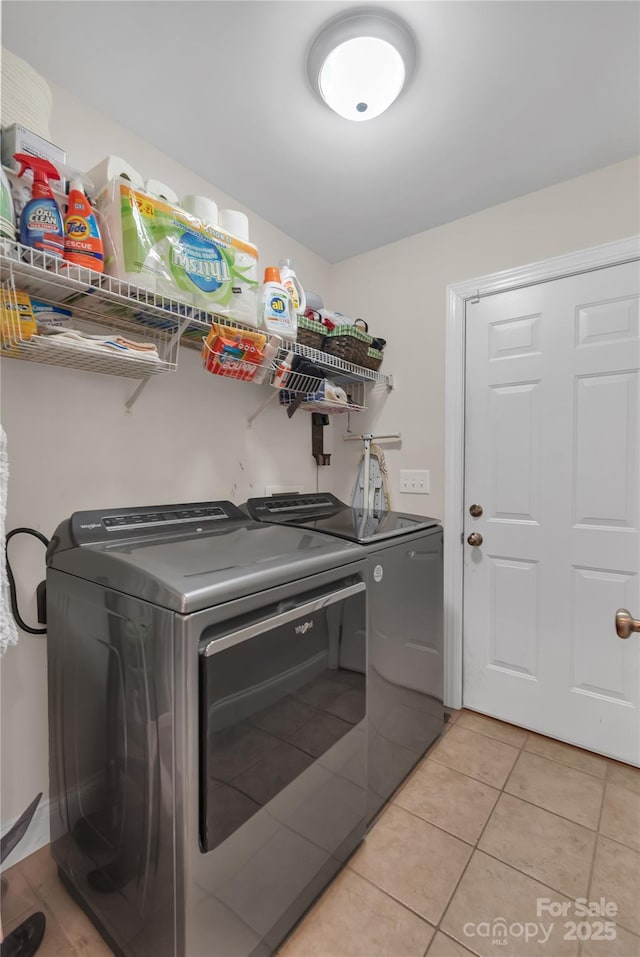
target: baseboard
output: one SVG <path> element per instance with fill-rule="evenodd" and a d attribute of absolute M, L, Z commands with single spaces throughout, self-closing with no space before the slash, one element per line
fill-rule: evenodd
<path fill-rule="evenodd" d="M 40 802 L 34 814 L 33 818 L 25 835 L 12 852 L 2 863 L 2 869 L 4 870 L 19 862 L 50 842 L 50 803 L 48 799 Z M 12 820 L 9 824 L 1 824 L 0 834 L 4 837 L 14 823 Z"/>

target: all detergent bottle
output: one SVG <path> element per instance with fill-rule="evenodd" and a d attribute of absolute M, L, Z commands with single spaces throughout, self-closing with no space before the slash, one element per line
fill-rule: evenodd
<path fill-rule="evenodd" d="M 289 341 L 295 341 L 297 333 L 297 321 L 289 293 L 282 284 L 279 269 L 272 266 L 265 269 L 264 280 L 260 297 L 260 317 L 262 326 L 272 335 L 278 335 Z"/>
<path fill-rule="evenodd" d="M 95 213 L 84 193 L 82 182 L 78 179 L 72 179 L 68 199 L 68 207 L 64 222 L 64 258 L 71 263 L 102 273 L 104 269 L 104 251 Z"/>
<path fill-rule="evenodd" d="M 18 176 L 23 176 L 27 169 L 31 169 L 33 173 L 32 197 L 26 204 L 20 216 L 20 242 L 24 245 L 55 256 L 62 256 L 64 245 L 63 223 L 60 211 L 49 184 L 50 179 L 61 179 L 57 170 L 48 160 L 17 152 L 13 157 L 21 166 Z"/>
<path fill-rule="evenodd" d="M 280 274 L 282 283 L 289 293 L 295 313 L 299 315 L 304 315 L 306 310 L 306 299 L 304 290 L 297 277 L 293 267 L 294 265 L 292 259 L 284 259 L 280 261 Z"/>

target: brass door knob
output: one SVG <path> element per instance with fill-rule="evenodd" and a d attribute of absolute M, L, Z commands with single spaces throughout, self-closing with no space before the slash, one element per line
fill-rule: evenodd
<path fill-rule="evenodd" d="M 469 509 L 470 515 L 475 518 L 476 517 L 480 517 L 483 513 L 483 507 L 477 504 L 472 504 Z"/>
<path fill-rule="evenodd" d="M 633 632 L 640 632 L 640 621 L 633 618 L 627 609 L 621 608 L 617 610 L 615 617 L 615 625 L 617 634 L 620 638 L 625 639 L 629 638 Z"/>
<path fill-rule="evenodd" d="M 468 536 L 467 540 L 468 544 L 474 547 L 479 547 L 483 542 L 483 536 L 477 532 L 473 532 Z"/>

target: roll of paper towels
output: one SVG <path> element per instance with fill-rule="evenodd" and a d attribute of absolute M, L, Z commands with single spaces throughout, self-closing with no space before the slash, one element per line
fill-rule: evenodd
<path fill-rule="evenodd" d="M 208 197 L 195 194 L 190 194 L 183 197 L 179 204 L 180 208 L 191 215 L 195 217 L 204 225 L 217 225 L 218 215 L 218 208 L 216 203 Z"/>
<path fill-rule="evenodd" d="M 125 160 L 117 156 L 108 156 L 86 173 L 86 177 L 93 183 L 94 195 L 98 193 L 106 186 L 108 182 L 118 177 L 122 177 L 130 182 L 134 186 L 140 189 L 144 189 L 144 181 L 141 174 Z"/>
<path fill-rule="evenodd" d="M 228 209 L 220 210 L 218 224 L 220 228 L 242 240 L 249 241 L 249 225 L 247 216 L 238 210 Z"/>
<path fill-rule="evenodd" d="M 166 201 L 171 205 L 178 205 L 178 196 L 170 186 L 156 179 L 149 179 L 146 183 L 145 190 L 147 193 L 155 197 Z"/>

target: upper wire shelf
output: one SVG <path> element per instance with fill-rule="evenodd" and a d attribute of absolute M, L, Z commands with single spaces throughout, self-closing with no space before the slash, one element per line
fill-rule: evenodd
<path fill-rule="evenodd" d="M 100 318 L 127 326 L 131 330 L 142 326 L 174 332 L 188 319 L 186 331 L 207 331 L 215 317 L 203 319 L 199 310 L 186 303 L 162 296 L 107 275 L 101 274 L 80 266 L 71 265 L 61 258 L 4 240 L 0 240 L 0 268 L 3 279 L 11 274 L 17 287 L 40 299 L 69 308 L 95 322 Z"/>
<path fill-rule="evenodd" d="M 140 336 L 141 326 L 168 337 L 181 335 L 180 343 L 202 349 L 202 337 L 215 321 L 256 332 L 255 327 L 214 312 L 205 311 L 181 300 L 167 297 L 104 274 L 100 274 L 80 266 L 71 265 L 64 260 L 5 239 L 0 239 L 0 279 L 11 277 L 15 287 L 47 302 L 73 309 L 74 316 L 97 325 L 102 323 Z M 392 376 L 356 365 L 340 358 L 299 343 L 285 343 L 279 359 L 289 351 L 305 357 L 330 373 L 333 379 L 349 382 L 370 382 L 390 388 L 393 384 Z M 177 364 L 177 356 L 172 354 L 169 364 L 174 369 Z M 145 375 L 153 374 L 149 364 Z"/>

